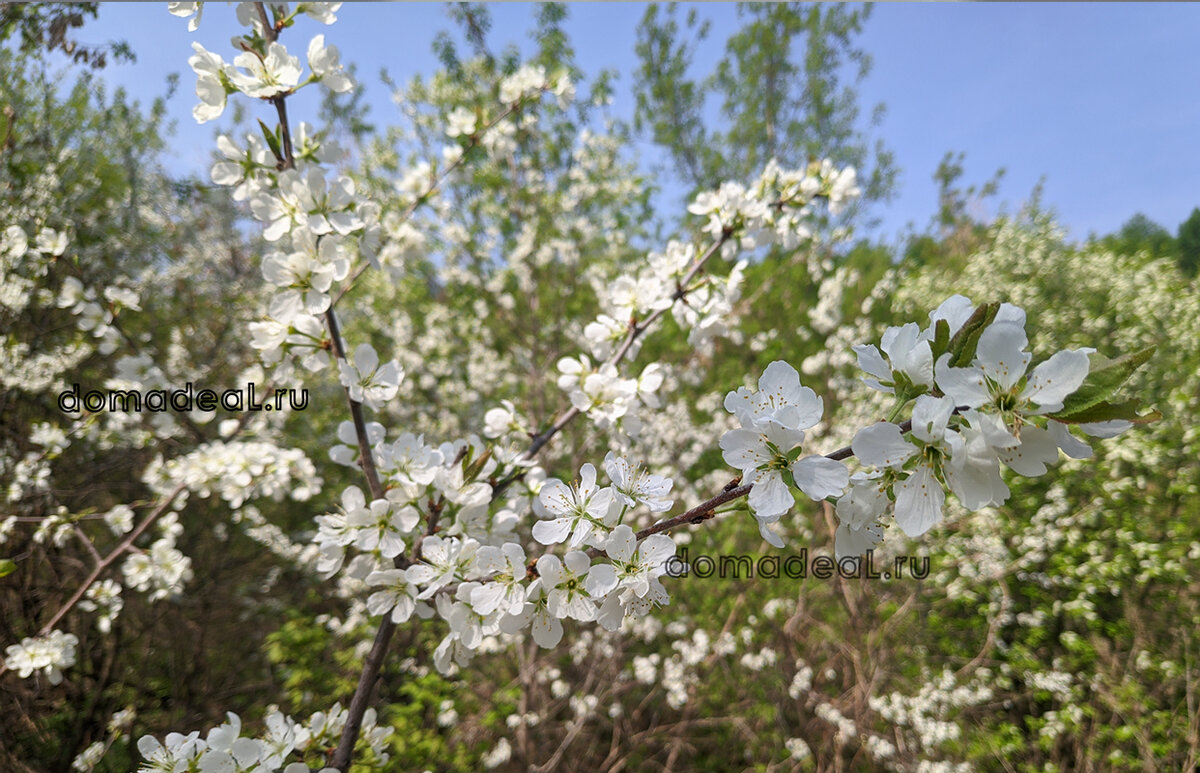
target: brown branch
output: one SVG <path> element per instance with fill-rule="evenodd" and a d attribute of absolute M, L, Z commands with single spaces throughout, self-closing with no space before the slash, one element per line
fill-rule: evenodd
<path fill-rule="evenodd" d="M 389 616 L 384 616 L 378 629 L 371 649 L 364 660 L 363 669 L 347 710 L 347 717 L 339 743 L 333 755 L 332 766 L 342 771 L 348 771 L 370 693 L 381 669 L 395 625 Z M 359 447 L 359 461 L 373 499 L 383 499 L 385 494 L 373 456 L 361 403 L 351 398 L 349 387 L 344 387 Z M 274 104 L 280 122 L 284 156 L 280 165 L 281 170 L 294 168 L 295 160 L 286 108 L 286 94 L 279 94 L 269 100 Z M 332 304 L 325 314 L 325 320 L 336 359 L 344 362 L 348 360 Z M 280 29 L 270 23 L 263 2 L 257 2 L 256 6 L 268 44 L 277 40 Z M 399 555 L 394 564 L 403 568 L 408 563 Z"/>
<path fill-rule="evenodd" d="M 385 492 L 379 478 L 368 436 L 362 404 L 351 398 L 349 387 L 344 387 L 346 398 L 350 408 L 360 453 L 360 465 L 366 478 L 373 499 L 384 499 Z M 334 311 L 331 307 L 325 313 L 325 320 L 332 339 L 332 344 L 336 358 L 343 361 L 348 361 Z"/>
<path fill-rule="evenodd" d="M 294 169 L 295 165 L 294 153 L 286 109 L 286 95 L 277 95 L 269 99 L 275 105 L 281 129 L 284 157 L 278 167 L 279 171 Z"/>
<path fill-rule="evenodd" d="M 654 524 L 637 532 L 635 536 L 639 542 L 649 536 L 673 529 L 686 524 L 698 525 L 717 516 L 716 508 L 747 495 L 753 489 L 753 484 L 741 484 L 741 476 L 737 476 L 727 484 L 720 493 L 681 514 Z M 829 460 L 842 461 L 855 456 L 851 446 L 846 446 L 825 455 Z M 908 420 L 898 426 L 902 433 L 911 431 L 912 421 Z M 591 548 L 586 553 L 592 558 L 598 557 L 603 551 L 597 548 Z M 527 571 L 537 577 L 536 560 L 528 564 Z M 962 408 L 956 408 L 955 413 L 961 412 Z"/>
<path fill-rule="evenodd" d="M 186 484 L 180 482 L 142 522 L 132 530 L 104 557 L 98 560 L 88 576 L 72 595 L 39 630 L 38 636 L 44 636 L 51 632 L 67 613 L 81 601 L 87 591 L 110 565 L 125 552 L 132 547 L 133 543 L 155 523 L 179 494 L 186 488 Z M 7 671 L 7 667 L 0 661 L 0 676 Z"/>

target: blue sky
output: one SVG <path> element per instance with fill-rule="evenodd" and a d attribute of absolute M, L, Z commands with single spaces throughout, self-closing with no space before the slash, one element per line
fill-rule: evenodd
<path fill-rule="evenodd" d="M 857 42 L 873 56 L 874 68 L 859 88 L 864 111 L 882 101 L 888 110 L 877 132 L 894 152 L 900 173 L 895 199 L 875 208 L 882 222 L 875 235 L 892 240 L 910 223 L 922 229 L 936 210 L 936 188 L 930 176 L 947 150 L 966 152 L 966 182 L 984 182 L 1001 166 L 1007 170 L 999 196 L 985 212 L 1014 211 L 1044 176 L 1044 202 L 1054 208 L 1072 238 L 1113 231 L 1138 210 L 1173 231 L 1200 202 L 1200 45 L 1200 5 L 1181 3 L 1098 4 L 1052 3 L 1009 4 L 885 3 L 877 5 Z M 194 78 L 186 63 L 192 39 L 232 59 L 228 40 L 237 30 L 231 5 L 208 3 L 198 32 L 188 33 L 186 22 L 168 15 L 164 5 L 105 3 L 79 37 L 88 44 L 123 38 L 137 54 L 137 64 L 110 65 L 101 76 L 146 101 L 164 92 L 166 73 L 179 72 L 182 85 L 167 107 L 178 122 L 171 167 L 179 172 L 204 170 L 213 144 L 213 126 L 196 126 L 191 118 Z M 307 20 L 298 24 L 297 39 L 321 32 L 341 49 L 343 62 L 356 62 L 377 126 L 399 117 L 376 73 L 385 66 L 397 81 L 438 67 L 429 47 L 436 31 L 452 27 L 442 4 L 345 4 L 331 29 Z M 567 28 L 585 74 L 607 67 L 620 73 L 612 112 L 619 117 L 631 117 L 635 33 L 645 5 L 641 3 L 584 3 L 570 6 Z M 529 51 L 533 9 L 527 3 L 493 5 L 492 47 L 515 43 Z M 699 56 L 715 58 L 738 20 L 732 3 L 699 5 L 700 14 L 713 20 L 713 36 Z M 316 112 L 313 102 L 297 101 L 293 121 Z M 647 158 L 655 157 L 649 142 L 635 146 Z"/>

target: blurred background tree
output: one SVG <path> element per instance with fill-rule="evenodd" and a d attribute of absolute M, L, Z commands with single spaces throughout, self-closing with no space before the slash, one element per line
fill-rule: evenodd
<path fill-rule="evenodd" d="M 715 188 L 724 180 L 749 180 L 772 157 L 786 168 L 796 168 L 813 159 L 830 158 L 836 166 L 852 165 L 858 170 L 863 196 L 844 218 L 863 225 L 860 209 L 889 199 L 897 172 L 892 153 L 870 132 L 883 121 L 884 105 L 871 106 L 865 119 L 855 86 L 871 72 L 871 57 L 855 43 L 871 7 L 797 3 L 742 3 L 737 6 L 743 25 L 728 32 L 722 56 L 701 73 L 695 56 L 714 30 L 694 7 L 681 17 L 677 5 L 649 5 L 638 27 L 635 130 L 647 132 L 668 158 L 688 200 L 696 191 Z"/>

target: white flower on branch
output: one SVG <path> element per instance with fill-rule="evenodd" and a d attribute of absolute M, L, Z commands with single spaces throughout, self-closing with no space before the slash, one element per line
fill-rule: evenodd
<path fill-rule="evenodd" d="M 550 545 L 570 540 L 568 545 L 573 548 L 582 544 L 597 545 L 604 540 L 615 519 L 610 519 L 610 507 L 614 493 L 610 487 L 599 488 L 596 483 L 597 474 L 594 466 L 586 462 L 581 468 L 579 482 L 570 486 L 557 479 L 550 480 L 542 488 L 537 500 L 538 505 L 552 519 L 539 521 L 533 525 L 533 537 L 542 544 Z"/>
<path fill-rule="evenodd" d="M 665 476 L 652 474 L 639 466 L 631 465 L 628 460 L 609 451 L 605 458 L 605 470 L 612 481 L 615 495 L 629 507 L 633 507 L 640 503 L 645 505 L 653 512 L 662 512 L 669 509 L 674 501 L 665 498 L 671 491 L 673 481 Z"/>
<path fill-rule="evenodd" d="M 262 139 L 258 135 L 248 134 L 246 138 L 246 148 L 242 149 L 228 136 L 223 135 L 217 139 L 217 147 L 224 159 L 216 162 L 211 169 L 211 178 L 215 184 L 233 187 L 232 198 L 236 201 L 246 200 L 256 189 L 258 175 L 263 171 L 274 166 L 274 162 Z"/>
<path fill-rule="evenodd" d="M 897 374 L 902 374 L 909 383 L 929 388 L 933 385 L 933 360 L 929 340 L 919 340 L 920 332 L 917 323 L 909 323 L 900 327 L 889 327 L 882 336 L 881 345 L 885 359 L 874 345 L 857 345 L 852 348 L 858 356 L 858 366 L 873 378 L 864 378 L 864 382 L 871 387 L 887 393 L 895 393 Z"/>
<path fill-rule="evenodd" d="M 596 603 L 588 587 L 587 579 L 591 566 L 591 559 L 583 551 L 569 551 L 562 560 L 552 554 L 543 555 L 537 560 L 538 582 L 545 590 L 548 610 L 555 618 L 569 618 L 584 622 L 592 621 L 596 615 Z"/>
<path fill-rule="evenodd" d="M 447 136 L 452 138 L 473 135 L 476 131 L 476 115 L 474 111 L 460 105 L 448 114 L 446 121 L 447 125 L 446 132 Z"/>
<path fill-rule="evenodd" d="M 748 500 L 764 537 L 772 546 L 783 547 L 782 539 L 770 528 L 795 503 L 789 484 L 793 483 L 815 501 L 841 494 L 848 484 L 849 475 L 843 463 L 818 455 L 799 458 L 805 435 L 803 430 L 818 424 L 823 412 L 823 402 L 811 389 L 801 386 L 798 372 L 784 361 L 774 361 L 765 369 L 755 392 L 744 387 L 726 395 L 725 408 L 739 418 L 742 427 L 725 433 L 720 442 L 725 462 L 742 471 L 742 483 L 753 485 Z"/>
<path fill-rule="evenodd" d="M 198 28 L 203 12 L 203 2 L 168 2 L 168 11 L 173 15 L 183 18 L 195 17 L 189 20 L 188 28 L 189 32 L 194 32 Z"/>
<path fill-rule="evenodd" d="M 195 53 L 187 61 L 197 75 L 196 94 L 200 101 L 193 109 L 193 116 L 199 124 L 220 118 L 225 108 L 227 94 L 231 88 L 231 80 L 235 72 L 232 66 L 224 62 L 220 55 L 208 51 L 199 43 L 193 42 L 192 47 Z"/>
<path fill-rule="evenodd" d="M 499 88 L 499 101 L 506 105 L 514 103 L 521 99 L 539 92 L 547 86 L 545 69 L 540 65 L 525 65 L 512 74 L 501 80 Z"/>
<path fill-rule="evenodd" d="M 243 93 L 253 98 L 269 98 L 282 94 L 290 93 L 298 85 L 302 69 L 298 57 L 290 55 L 284 45 L 273 41 L 268 47 L 266 57 L 261 57 L 257 52 L 247 51 L 235 57 L 233 64 L 240 69 L 229 74 L 230 81 Z"/>
<path fill-rule="evenodd" d="M 396 396 L 400 383 L 404 377 L 404 371 L 394 360 L 381 365 L 378 355 L 370 344 L 362 343 L 356 348 L 353 362 L 339 360 L 340 378 L 341 382 L 349 391 L 350 399 L 367 405 L 374 410 L 379 410 L 383 402 L 390 400 Z"/>
<path fill-rule="evenodd" d="M 406 570 L 400 569 L 387 569 L 372 572 L 364 579 L 368 586 L 383 586 L 384 589 L 373 592 L 367 600 L 367 610 L 374 615 L 390 614 L 392 621 L 396 623 L 406 622 L 417 608 L 418 587 L 408 580 Z"/>
<path fill-rule="evenodd" d="M 36 673 L 43 673 L 52 685 L 56 685 L 62 682 L 63 676 L 62 671 L 74 665 L 76 660 L 75 649 L 79 641 L 75 635 L 55 630 L 45 636 L 24 638 L 20 643 L 6 647 L 5 666 L 14 671 L 22 678 L 27 678 Z"/>
<path fill-rule="evenodd" d="M 332 91 L 338 93 L 347 92 L 354 88 L 354 81 L 344 70 L 339 60 L 339 53 L 337 47 L 333 45 L 326 46 L 322 34 L 314 37 L 310 42 L 307 53 L 308 63 L 315 79 L 319 81 Z"/>

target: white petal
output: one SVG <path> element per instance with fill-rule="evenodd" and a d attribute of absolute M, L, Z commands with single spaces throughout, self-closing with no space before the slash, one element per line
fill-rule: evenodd
<path fill-rule="evenodd" d="M 1023 350 L 1027 344 L 1027 337 L 1023 327 L 1013 322 L 993 322 L 980 336 L 976 353 L 976 358 L 985 374 L 1003 389 L 1008 390 L 1019 381 L 1027 369 L 1031 355 Z"/>
<path fill-rule="evenodd" d="M 597 474 L 595 467 L 590 463 L 586 463 L 581 467 L 580 476 L 580 483 L 579 490 L 581 498 L 585 498 L 591 495 L 595 489 Z"/>
<path fill-rule="evenodd" d="M 1000 474 L 999 465 L 994 461 L 989 464 L 978 463 L 952 464 L 946 468 L 947 483 L 953 493 L 968 510 L 975 511 L 987 506 L 999 505 L 1006 501 L 1010 493 Z"/>
<path fill-rule="evenodd" d="M 1114 437 L 1130 429 L 1134 425 L 1130 422 L 1125 420 L 1110 420 L 1098 422 L 1088 423 L 1079 425 L 1081 430 L 1086 434 L 1095 437 L 1103 439 Z"/>
<path fill-rule="evenodd" d="M 917 399 L 913 409 L 912 420 L 912 432 L 918 438 L 927 443 L 934 443 L 942 440 L 945 436 L 948 423 L 955 407 L 955 399 L 948 397 L 935 398 L 929 395 L 921 395 Z"/>
<path fill-rule="evenodd" d="M 1051 412 L 1061 409 L 1064 400 L 1081 386 L 1089 371 L 1089 359 L 1086 352 L 1077 350 L 1064 350 L 1055 354 L 1032 371 L 1022 396 L 1038 404 L 1042 408 L 1042 412 Z"/>
<path fill-rule="evenodd" d="M 778 471 L 760 472 L 749 493 L 748 502 L 756 515 L 769 516 L 784 514 L 794 503 L 794 498 Z"/>
<path fill-rule="evenodd" d="M 620 627 L 625 615 L 625 610 L 620 601 L 620 594 L 613 594 L 609 595 L 601 605 L 597 613 L 596 620 L 603 627 L 609 631 L 615 631 Z"/>
<path fill-rule="evenodd" d="M 551 554 L 547 554 L 540 557 L 536 563 L 536 567 L 545 587 L 550 588 L 559 584 L 564 579 L 564 573 L 561 562 L 557 556 Z"/>
<path fill-rule="evenodd" d="M 933 385 L 933 360 L 931 347 L 928 342 L 922 341 L 914 346 L 903 360 L 902 369 L 914 384 L 921 385 L 928 387 Z"/>
<path fill-rule="evenodd" d="M 818 455 L 814 455 L 799 459 L 793 463 L 791 468 L 797 485 L 802 491 L 817 502 L 827 497 L 840 495 L 845 489 L 850 481 L 848 471 L 843 463 Z"/>
<path fill-rule="evenodd" d="M 560 621 L 546 613 L 534 614 L 530 627 L 533 639 L 542 648 L 551 649 L 557 646 L 562 639 L 563 629 Z"/>
<path fill-rule="evenodd" d="M 570 598 L 563 607 L 566 616 L 582 622 L 587 622 L 593 620 L 596 614 L 596 605 L 591 599 L 584 595 L 577 593 Z"/>
<path fill-rule="evenodd" d="M 746 473 L 769 460 L 769 455 L 760 432 L 752 429 L 735 429 L 727 432 L 722 436 L 719 445 L 723 452 L 723 458 L 729 465 Z"/>
<path fill-rule="evenodd" d="M 589 571 L 585 584 L 585 588 L 590 595 L 598 598 L 606 595 L 616 588 L 618 583 L 615 569 L 609 564 L 599 564 Z"/>
<path fill-rule="evenodd" d="M 1019 445 L 1020 441 L 1008 429 L 1001 416 L 991 413 L 984 414 L 974 410 L 969 410 L 963 414 L 972 428 L 979 430 L 987 445 L 992 449 L 1011 448 Z"/>
<path fill-rule="evenodd" d="M 1089 445 L 1073 435 L 1067 425 L 1056 421 L 1049 421 L 1048 430 L 1057 445 L 1069 457 L 1076 459 L 1083 459 L 1092 457 L 1092 450 Z"/>
<path fill-rule="evenodd" d="M 375 370 L 379 363 L 378 355 L 370 344 L 362 343 L 356 347 L 354 358 L 354 363 L 357 370 L 362 374 L 369 374 Z"/>
<path fill-rule="evenodd" d="M 616 527 L 609 536 L 604 548 L 607 555 L 614 560 L 627 563 L 631 560 L 636 550 L 636 537 L 631 527 L 625 524 L 621 524 Z"/>
<path fill-rule="evenodd" d="M 741 387 L 734 391 L 727 393 L 723 405 L 727 411 L 737 417 L 744 427 L 753 424 L 753 409 L 756 404 L 755 393 L 746 387 Z"/>
<path fill-rule="evenodd" d="M 988 402 L 991 399 L 984 380 L 984 373 L 977 368 L 954 368 L 949 366 L 949 354 L 944 354 L 938 360 L 935 366 L 935 382 L 942 392 L 952 398 L 957 406 L 976 408 Z"/>
<path fill-rule="evenodd" d="M 1021 445 L 1012 449 L 1002 449 L 997 452 L 1001 460 L 1009 467 L 1019 474 L 1029 477 L 1039 476 L 1046 472 L 1047 466 L 1058 461 L 1058 445 L 1048 431 L 1034 426 L 1025 426 L 1021 432 Z"/>
<path fill-rule="evenodd" d="M 793 366 L 781 360 L 777 360 L 770 363 L 765 369 L 758 382 L 759 392 L 766 396 L 786 396 L 798 388 L 800 383 L 799 374 Z"/>
<path fill-rule="evenodd" d="M 381 615 L 390 610 L 394 605 L 395 597 L 391 591 L 380 591 L 370 595 L 366 603 L 367 609 L 371 615 Z"/>
<path fill-rule="evenodd" d="M 860 429 L 854 438 L 851 447 L 856 457 L 865 465 L 877 467 L 893 467 L 901 465 L 916 452 L 916 448 L 904 440 L 898 427 L 888 422 L 879 422 L 871 426 Z"/>
<path fill-rule="evenodd" d="M 571 551 L 566 554 L 564 558 L 564 562 L 568 571 L 573 574 L 581 576 L 587 573 L 591 566 L 591 559 L 583 551 Z"/>
<path fill-rule="evenodd" d="M 1002 303 L 993 322 L 1005 322 L 1012 323 L 1024 328 L 1026 321 L 1026 313 L 1022 308 L 1006 302 Z"/>
<path fill-rule="evenodd" d="M 638 552 L 641 560 L 653 566 L 657 566 L 666 562 L 675 554 L 676 547 L 674 541 L 668 536 L 664 534 L 656 534 L 648 537 L 639 545 Z"/>
<path fill-rule="evenodd" d="M 841 524 L 835 532 L 835 558 L 839 560 L 846 557 L 860 556 L 878 545 L 883 540 L 883 529 L 874 523 L 860 529 L 852 529 L 848 524 Z"/>
<path fill-rule="evenodd" d="M 857 355 L 859 368 L 865 372 L 872 375 L 881 380 L 892 381 L 892 370 L 874 345 L 857 345 L 852 348 Z"/>
<path fill-rule="evenodd" d="M 573 519 L 569 518 L 558 518 L 558 519 L 538 521 L 533 527 L 532 533 L 535 540 L 544 545 L 550 545 L 563 542 L 570 532 Z"/>
<path fill-rule="evenodd" d="M 475 611 L 481 615 L 488 615 L 497 608 L 507 592 L 507 588 L 503 584 L 496 582 L 489 582 L 472 589 L 470 602 Z"/>
<path fill-rule="evenodd" d="M 782 548 L 786 546 L 782 538 L 770 527 L 777 519 L 759 519 L 758 523 L 760 534 L 768 543 L 777 548 Z"/>
<path fill-rule="evenodd" d="M 934 477 L 929 466 L 918 467 L 907 479 L 896 484 L 895 488 L 896 494 L 895 520 L 908 537 L 915 537 L 924 533 L 941 520 L 945 495 L 941 486 Z"/>
<path fill-rule="evenodd" d="M 772 444 L 781 451 L 786 453 L 804 442 L 805 433 L 801 430 L 792 428 L 773 420 L 768 420 L 759 424 L 758 428 L 764 439 Z"/>
<path fill-rule="evenodd" d="M 974 312 L 975 306 L 970 300 L 964 296 L 957 294 L 950 297 L 929 314 L 930 326 L 926 332 L 926 337 L 932 339 L 938 320 L 945 319 L 949 326 L 949 330 L 951 337 L 961 328 Z"/>

